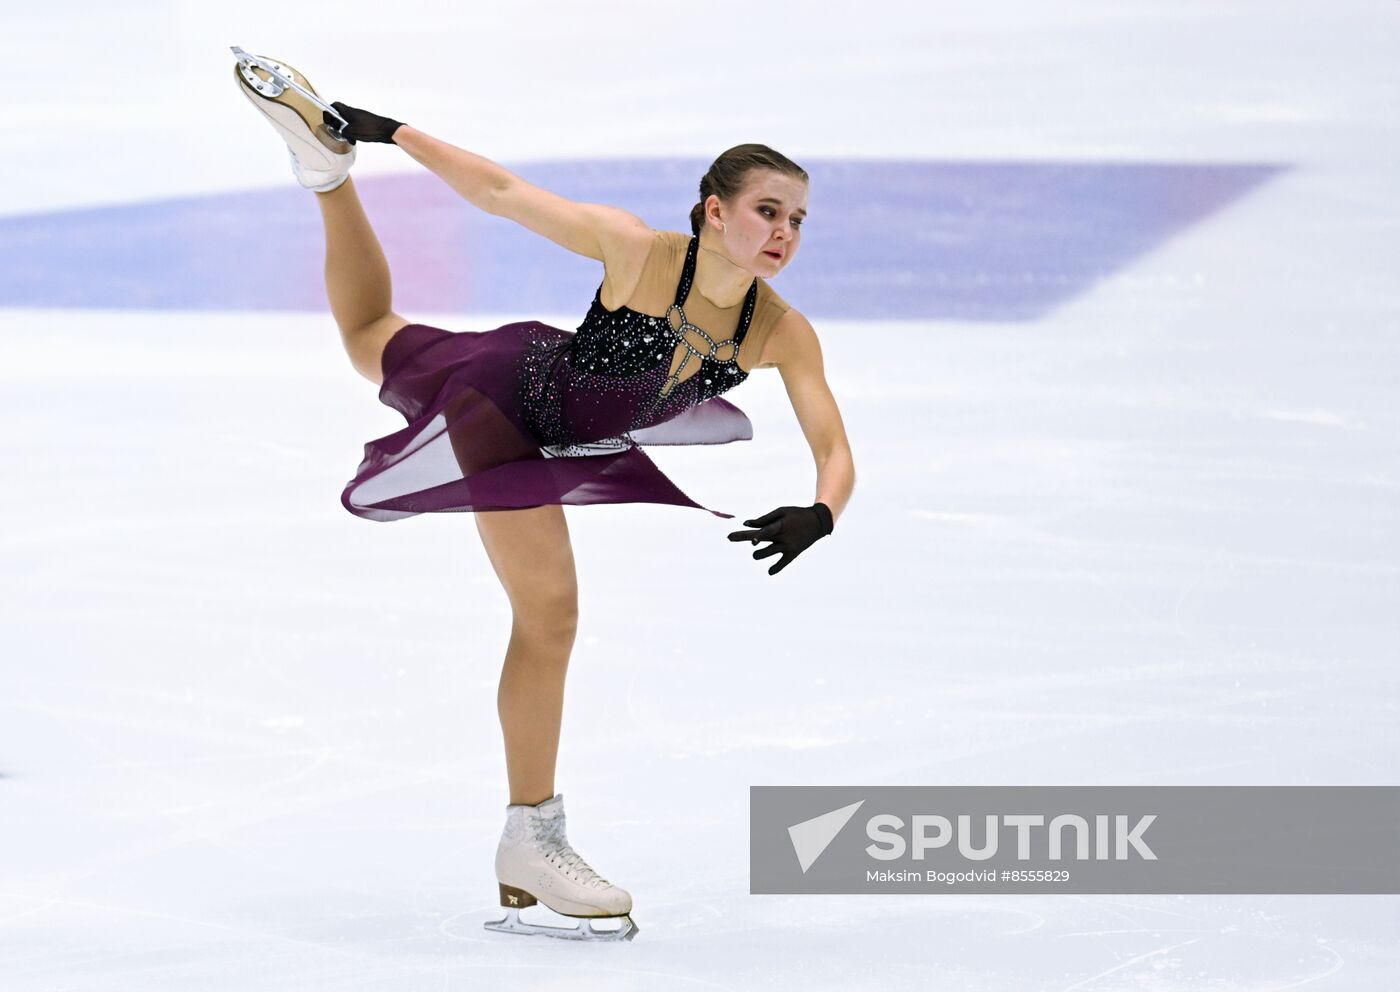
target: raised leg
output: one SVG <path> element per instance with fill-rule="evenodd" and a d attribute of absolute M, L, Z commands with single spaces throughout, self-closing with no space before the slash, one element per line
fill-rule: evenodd
<path fill-rule="evenodd" d="M 352 179 L 348 179 L 332 192 L 315 194 L 323 216 L 326 239 L 325 280 L 331 309 L 340 331 L 345 348 L 354 368 L 362 375 L 377 385 L 382 383 L 381 356 L 390 338 L 409 321 L 392 311 L 390 271 L 381 246 L 364 211 Z"/>
<path fill-rule="evenodd" d="M 549 505 L 528 509 L 474 513 L 486 551 L 511 603 L 513 614 L 512 630 L 498 691 L 498 710 L 504 735 L 511 804 L 536 804 L 552 797 L 562 718 L 565 676 L 578 624 L 577 581 L 573 554 L 562 506 Z"/>

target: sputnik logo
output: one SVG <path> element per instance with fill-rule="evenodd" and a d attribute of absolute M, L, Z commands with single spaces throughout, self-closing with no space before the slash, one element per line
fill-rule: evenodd
<path fill-rule="evenodd" d="M 856 802 L 788 827 L 789 836 L 803 873 L 817 860 L 866 800 Z"/>

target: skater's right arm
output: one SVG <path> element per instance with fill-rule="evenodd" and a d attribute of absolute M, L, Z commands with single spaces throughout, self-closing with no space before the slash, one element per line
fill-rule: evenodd
<path fill-rule="evenodd" d="M 607 205 L 575 202 L 533 185 L 494 162 L 405 125 L 396 130 L 392 140 L 479 209 L 513 221 L 581 255 L 606 262 L 623 256 L 626 245 L 640 234 L 651 235 L 650 229 L 641 219 L 624 210 Z"/>

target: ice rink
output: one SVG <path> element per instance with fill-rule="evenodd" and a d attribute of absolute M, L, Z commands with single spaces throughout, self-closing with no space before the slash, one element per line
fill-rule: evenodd
<path fill-rule="evenodd" d="M 1400 785 L 1400 181 L 1400 5 L 1385 3 L 1054 2 L 814 5 L 793 2 L 224 5 L 53 1 L 4 11 L 0 148 L 0 548 L 0 990 L 551 990 L 1368 990 L 1400 988 L 1400 896 L 750 896 L 747 792 L 752 785 Z M 582 599 L 557 778 L 578 852 L 635 897 L 636 941 L 590 947 L 485 932 L 499 914 L 492 861 L 508 798 L 495 691 L 512 615 L 471 519 L 453 513 L 371 524 L 339 505 L 366 443 L 404 425 L 348 363 L 324 299 L 319 212 L 291 175 L 282 143 L 235 90 L 231 44 L 302 68 L 325 96 L 401 119 L 571 197 L 627 206 L 656 228 L 685 231 L 699 176 L 721 150 L 753 140 L 783 151 L 813 175 L 803 249 L 772 286 L 816 325 L 858 467 L 855 494 L 835 530 L 775 578 L 725 536 L 736 523 L 677 506 L 569 507 Z M 469 331 L 527 319 L 576 328 L 602 267 L 471 207 L 396 147 L 361 145 L 354 175 L 394 267 L 395 308 L 413 320 Z M 727 396 L 753 419 L 753 441 L 648 452 L 689 496 L 741 519 L 814 500 L 814 464 L 777 373 L 765 369 Z"/>

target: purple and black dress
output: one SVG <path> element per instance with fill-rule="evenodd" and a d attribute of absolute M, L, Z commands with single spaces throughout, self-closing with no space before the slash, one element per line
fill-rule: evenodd
<path fill-rule="evenodd" d="M 753 368 L 763 347 L 749 332 L 758 327 L 765 338 L 788 305 L 757 277 L 741 305 L 720 309 L 692 290 L 699 237 L 658 230 L 631 304 L 650 295 L 657 310 L 657 287 L 674 286 L 674 300 L 660 317 L 624 306 L 610 311 L 602 304 L 602 285 L 576 333 L 531 320 L 480 332 L 454 332 L 420 324 L 407 324 L 390 339 L 382 358 L 384 377 L 379 399 L 405 416 L 407 427 L 366 444 L 364 458 L 342 494 L 342 504 L 356 516 L 384 522 L 428 512 L 487 511 L 562 504 L 649 502 L 707 509 L 684 494 L 643 451 L 641 445 L 719 444 L 753 437 L 748 416 L 720 395 L 748 378 L 740 356 Z M 702 312 L 711 330 L 732 325 L 735 331 L 720 341 L 687 318 L 687 309 Z M 708 510 L 723 519 L 734 515 Z"/>

